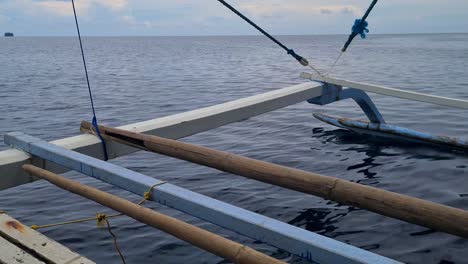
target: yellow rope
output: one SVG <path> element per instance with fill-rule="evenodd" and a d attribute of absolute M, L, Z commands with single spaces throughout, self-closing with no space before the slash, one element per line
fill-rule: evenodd
<path fill-rule="evenodd" d="M 168 182 L 165 181 L 160 181 L 160 182 L 155 184 L 151 186 L 147 192 L 144 192 L 144 196 L 143 194 L 144 199 L 138 203 L 138 205 L 142 205 L 145 201 L 150 200 L 151 200 L 151 194 L 154 188 L 156 187 L 164 184 Z"/>
<path fill-rule="evenodd" d="M 103 219 L 101 218 L 111 218 L 116 217 L 122 215 L 120 212 L 119 214 L 115 214 L 107 216 L 108 215 L 102 214 L 97 214 L 96 217 L 79 219 L 75 220 L 50 224 L 44 225 L 32 225 L 31 228 L 35 230 L 39 229 L 52 227 L 57 226 L 66 225 L 70 224 L 79 223 L 97 220 L 97 225 L 99 226 L 101 223 Z"/>
<path fill-rule="evenodd" d="M 101 214 L 97 213 L 95 217 L 86 218 L 56 223 L 43 225 L 33 225 L 30 227 L 34 230 L 44 228 L 48 228 L 52 227 L 65 225 L 79 223 L 92 221 L 97 220 L 97 227 L 102 226 L 103 223 L 106 223 L 108 231 L 112 237 L 114 241 L 114 245 L 124 264 L 127 264 L 124 257 L 117 242 L 117 238 L 111 230 L 110 221 L 107 219 L 124 215 L 121 213 L 111 215 Z M 163 184 L 168 183 L 165 181 L 161 181 L 151 186 L 147 192 L 144 192 L 143 199 L 137 205 L 142 205 L 146 201 L 151 199 L 151 194 L 154 188 Z M 0 211 L 0 214 L 6 213 L 6 211 Z"/>
<path fill-rule="evenodd" d="M 103 219 L 107 225 L 108 232 L 109 232 L 113 239 L 114 243 L 114 245 L 118 253 L 121 258 L 123 264 L 127 264 L 126 263 L 125 259 L 118 244 L 116 235 L 112 232 L 110 222 L 108 220 L 105 216 L 101 219 Z"/>
<path fill-rule="evenodd" d="M 35 230 L 43 228 L 47 228 L 51 227 L 64 225 L 92 221 L 97 220 L 98 227 L 99 225 L 100 227 L 102 221 L 106 218 L 111 218 L 120 216 L 124 215 L 122 213 L 118 213 L 118 214 L 109 215 L 101 214 L 97 214 L 95 217 L 79 219 L 68 221 L 50 224 L 44 225 L 32 225 L 31 228 Z M 161 181 L 151 186 L 147 192 L 144 192 L 144 196 L 143 194 L 144 199 L 139 202 L 138 205 L 144 204 L 143 203 L 148 200 L 151 200 L 151 194 L 154 188 L 163 184 L 168 183 L 165 181 Z M 7 213 L 4 211 L 0 211 L 0 213 Z"/>

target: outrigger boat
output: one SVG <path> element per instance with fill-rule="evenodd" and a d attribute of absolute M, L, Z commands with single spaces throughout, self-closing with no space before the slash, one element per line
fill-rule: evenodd
<path fill-rule="evenodd" d="M 315 117 L 330 124 L 356 132 L 399 139 L 412 140 L 467 150 L 467 140 L 436 136 L 386 124 L 382 116 L 366 92 L 452 107 L 468 109 L 468 101 L 429 95 L 385 87 L 337 79 L 323 74 L 311 67 L 318 74 L 302 73 L 301 77 L 312 80 L 301 84 L 209 107 L 116 128 L 102 126 L 97 123 L 89 81 L 88 87 L 93 110 L 93 123 L 82 121 L 80 130 L 86 134 L 49 142 L 18 132 L 7 133 L 4 138 L 5 143 L 14 148 L 0 152 L 0 190 L 43 179 L 59 187 L 97 202 L 132 218 L 171 234 L 200 248 L 236 263 L 285 263 L 271 257 L 217 235 L 141 206 L 145 200 L 151 200 L 303 258 L 314 263 L 350 263 L 387 264 L 400 262 L 365 250 L 232 205 L 111 163 L 107 160 L 141 150 L 154 152 L 300 192 L 362 209 L 463 238 L 468 238 L 468 211 L 419 199 L 341 179 L 274 164 L 175 140 L 305 101 L 318 105 L 326 105 L 340 100 L 351 99 L 356 101 L 368 118 L 369 122 L 316 114 Z M 0 211 L 0 250 L 10 254 L 0 254 L 0 263 L 11 263 L 15 261 L 34 263 L 94 263 L 45 238 L 32 229 L 25 226 Z M 57 175 L 71 170 L 89 176 L 144 197 L 138 205 L 112 195 Z M 309 66 L 308 61 L 285 46 L 253 23 L 224 1 L 218 0 L 274 41 L 304 66 Z M 367 25 L 365 19 L 377 1 L 375 0 L 362 19 L 356 21 L 353 31 L 345 45 L 343 53 L 357 34 L 363 34 Z M 75 12 L 75 20 L 81 46 L 81 39 Z M 96 216 L 96 220 L 107 220 L 106 216 Z M 82 48 L 83 64 L 88 77 Z M 19 260 L 15 252 L 23 256 Z M 124 263 L 124 258 L 115 242 Z"/>

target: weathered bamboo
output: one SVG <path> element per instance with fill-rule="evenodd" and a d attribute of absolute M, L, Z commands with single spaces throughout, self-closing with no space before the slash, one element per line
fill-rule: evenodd
<path fill-rule="evenodd" d="M 39 178 L 44 179 L 61 188 L 87 198 L 107 207 L 111 208 L 136 220 L 161 230 L 174 236 L 191 244 L 235 263 L 246 263 L 268 264 L 273 263 L 280 264 L 285 262 L 272 258 L 249 247 L 245 246 L 179 220 L 154 211 L 113 195 L 68 179 L 43 169 L 30 165 L 24 165 L 23 168 L 29 173 Z"/>
<path fill-rule="evenodd" d="M 468 238 L 468 211 L 447 206 L 400 194 L 351 182 L 333 177 L 321 175 L 253 159 L 196 145 L 159 137 L 142 134 L 104 126 L 99 126 L 100 132 L 105 138 L 117 141 L 131 146 L 199 164 L 264 182 L 309 194 L 372 211 L 380 214 L 462 237 Z M 88 132 L 92 129 L 90 122 L 82 121 L 81 129 Z"/>

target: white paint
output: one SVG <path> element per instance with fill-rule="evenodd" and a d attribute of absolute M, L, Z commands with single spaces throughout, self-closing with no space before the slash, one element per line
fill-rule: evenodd
<path fill-rule="evenodd" d="M 313 74 L 303 72 L 300 77 L 304 78 L 309 79 L 313 81 L 321 81 L 327 83 L 338 85 L 345 87 L 353 88 L 358 89 L 365 91 L 379 94 L 394 97 L 423 102 L 445 106 L 453 107 L 457 108 L 468 109 L 468 101 L 464 100 L 445 97 L 439 96 L 429 95 L 421 93 L 402 90 L 388 87 L 369 84 L 356 82 L 324 76 L 320 76 Z"/>
<path fill-rule="evenodd" d="M 34 252 L 49 263 L 85 264 L 92 264 L 95 263 L 86 258 L 81 256 L 55 241 L 24 225 L 15 219 L 5 214 L 0 214 L 0 234 L 5 238 L 12 241 L 24 248 Z M 0 255 L 2 255 L 9 250 L 10 246 L 0 243 Z M 19 254 L 18 256 L 24 256 L 24 263 L 45 263 L 41 261 L 34 261 L 35 258 L 29 262 L 29 257 L 23 254 Z M 4 263 L 21 263 L 16 261 L 6 262 Z M 1 264 L 2 257 L 0 257 L 0 262 Z"/>
<path fill-rule="evenodd" d="M 19 263 L 38 264 L 43 264 L 45 263 L 41 261 L 32 256 L 8 241 L 4 239 L 0 236 L 0 263 L 16 263 L 21 264 Z"/>
<path fill-rule="evenodd" d="M 178 139 L 242 120 L 304 101 L 321 95 L 322 89 L 322 83 L 309 82 L 237 100 L 213 106 L 129 125 L 123 126 L 119 128 L 175 139 Z M 30 182 L 34 179 L 23 171 L 21 165 L 31 163 L 56 173 L 62 173 L 68 170 L 37 158 L 30 160 L 30 156 L 18 150 L 8 150 L 0 152 L 0 190 L 9 188 Z M 102 158 L 102 148 L 100 142 L 94 135 L 80 135 L 54 141 L 52 143 L 93 157 Z M 115 142 L 107 142 L 109 158 L 113 158 L 131 153 L 138 150 Z M 79 126 L 77 119 L 77 131 Z"/>

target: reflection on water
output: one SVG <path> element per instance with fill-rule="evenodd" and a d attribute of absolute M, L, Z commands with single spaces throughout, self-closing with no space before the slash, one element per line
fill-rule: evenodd
<path fill-rule="evenodd" d="M 373 158 L 381 156 L 385 157 L 408 155 L 407 159 L 440 160 L 448 160 L 455 159 L 457 155 L 465 157 L 467 153 L 446 147 L 417 143 L 409 141 L 403 141 L 374 136 L 372 135 L 360 134 L 344 129 L 339 128 L 330 130 L 325 130 L 322 127 L 318 128 L 314 128 L 313 131 L 314 137 L 321 140 L 324 143 L 333 143 L 337 145 L 351 146 L 340 150 L 347 151 L 364 153 L 370 158 L 367 160 L 363 160 L 363 164 L 357 164 L 348 168 L 351 170 L 366 166 L 370 166 L 375 167 L 383 164 L 373 163 Z M 393 151 L 398 150 L 398 152 L 392 153 L 384 152 L 390 149 Z"/>
<path fill-rule="evenodd" d="M 338 206 L 343 208 L 313 208 L 305 210 L 301 212 L 293 219 L 288 222 L 288 223 L 293 225 L 302 227 L 307 230 L 331 237 L 335 238 L 339 236 L 359 233 L 363 231 L 345 231 L 339 232 L 335 230 L 339 227 L 334 226 L 341 218 L 346 216 L 349 213 L 360 209 L 354 207 L 348 206 L 342 206 L 338 205 Z"/>

